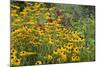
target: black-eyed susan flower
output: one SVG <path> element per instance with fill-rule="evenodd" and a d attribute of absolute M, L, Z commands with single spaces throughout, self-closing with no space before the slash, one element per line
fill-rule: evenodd
<path fill-rule="evenodd" d="M 80 37 L 78 35 L 73 33 L 72 36 L 73 38 L 78 39 Z"/>
<path fill-rule="evenodd" d="M 66 48 L 62 47 L 61 46 L 61 50 L 60 48 L 61 52 L 66 52 L 67 51 Z"/>
<path fill-rule="evenodd" d="M 74 49 L 73 47 L 73 52 L 78 54 L 79 52 L 80 54 L 80 48 L 79 47 L 75 47 Z"/>
<path fill-rule="evenodd" d="M 39 36 L 40 35 L 44 35 L 44 32 L 42 31 L 38 31 Z"/>
<path fill-rule="evenodd" d="M 52 60 L 53 59 L 52 55 L 49 54 L 47 57 L 48 60 Z"/>
<path fill-rule="evenodd" d="M 20 54 L 20 56 L 26 56 L 27 54 L 27 52 L 25 51 L 21 51 Z"/>
<path fill-rule="evenodd" d="M 15 55 L 17 52 L 14 48 L 11 48 L 11 55 Z"/>
<path fill-rule="evenodd" d="M 72 61 L 76 61 L 76 56 L 72 56 L 71 59 Z"/>
<path fill-rule="evenodd" d="M 80 60 L 80 57 L 78 56 L 75 57 L 77 62 L 78 61 Z"/>
<path fill-rule="evenodd" d="M 35 65 L 39 65 L 42 64 L 42 61 L 36 61 Z"/>
<path fill-rule="evenodd" d="M 14 64 L 14 62 L 17 57 L 15 55 L 11 55 L 10 58 L 10 63 L 13 64 Z"/>
<path fill-rule="evenodd" d="M 67 58 L 66 54 L 60 53 L 60 58 L 64 61 L 68 60 L 67 59 Z"/>
<path fill-rule="evenodd" d="M 57 48 L 57 52 L 60 53 L 61 52 L 60 48 Z"/>
<path fill-rule="evenodd" d="M 10 58 L 13 60 L 17 58 L 15 55 L 11 55 Z"/>
<path fill-rule="evenodd" d="M 15 59 L 14 61 L 14 65 L 20 65 L 21 63 L 21 59 Z"/>
<path fill-rule="evenodd" d="M 49 18 L 51 19 L 47 19 L 48 23 L 51 24 L 52 24 L 53 20 L 54 19 Z"/>
<path fill-rule="evenodd" d="M 57 51 L 53 51 L 53 54 L 56 55 L 59 53 Z"/>
<path fill-rule="evenodd" d="M 16 53 L 12 52 L 10 53 L 11 57 L 12 55 L 16 55 Z"/>
<path fill-rule="evenodd" d="M 72 49 L 73 47 L 73 43 L 68 43 L 65 47 L 68 49 Z"/>
<path fill-rule="evenodd" d="M 50 36 L 49 35 L 48 42 L 49 44 L 53 44 L 53 38 Z"/>
<path fill-rule="evenodd" d="M 20 12 L 20 15 L 25 16 L 27 16 L 27 12 Z"/>
<path fill-rule="evenodd" d="M 62 47 L 61 48 L 57 48 L 57 52 L 59 53 L 63 53 L 67 52 L 66 48 Z"/>
<path fill-rule="evenodd" d="M 60 27 L 56 27 L 56 31 L 60 31 L 63 29 Z M 61 32 L 59 32 L 59 33 L 60 33 Z"/>
<path fill-rule="evenodd" d="M 81 60 L 80 59 L 80 57 L 78 56 L 74 56 L 76 55 L 72 56 L 71 58 L 73 62 Z"/>

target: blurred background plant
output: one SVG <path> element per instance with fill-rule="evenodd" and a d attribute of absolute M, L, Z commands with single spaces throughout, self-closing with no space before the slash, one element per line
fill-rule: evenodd
<path fill-rule="evenodd" d="M 11 66 L 18 65 L 29 65 L 48 64 L 66 63 L 77 62 L 83 62 L 94 61 L 95 59 L 95 8 L 94 6 L 82 5 L 61 4 L 53 3 L 47 3 L 31 2 L 25 1 L 27 2 L 17 1 L 11 1 L 11 55 Z"/>

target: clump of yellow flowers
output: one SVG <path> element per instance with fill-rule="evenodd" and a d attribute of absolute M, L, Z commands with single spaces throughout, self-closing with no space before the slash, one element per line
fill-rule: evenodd
<path fill-rule="evenodd" d="M 71 30 L 67 28 L 61 24 L 62 20 L 63 17 L 65 17 L 61 14 L 63 10 L 57 10 L 57 8 L 55 7 L 46 7 L 46 4 L 44 3 L 35 3 L 25 2 L 25 6 L 21 12 L 20 10 L 21 6 L 18 6 L 14 4 L 11 5 L 11 65 L 32 65 L 45 64 L 62 63 L 73 62 L 77 62 L 82 61 L 81 58 L 82 53 L 84 53 L 84 49 L 85 49 L 84 45 L 85 41 L 84 34 L 83 37 L 81 36 L 80 32 Z"/>

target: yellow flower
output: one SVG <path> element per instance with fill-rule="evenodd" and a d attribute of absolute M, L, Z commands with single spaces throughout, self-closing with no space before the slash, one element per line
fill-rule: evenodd
<path fill-rule="evenodd" d="M 17 54 L 13 52 L 12 52 L 9 54 L 12 56 Z"/>
<path fill-rule="evenodd" d="M 50 39 L 48 43 L 50 44 L 54 44 L 53 43 Z"/>
<path fill-rule="evenodd" d="M 12 31 L 12 35 L 13 35 L 22 31 L 22 29 L 20 28 L 18 29 L 16 29 L 13 33 Z"/>
<path fill-rule="evenodd" d="M 55 28 L 61 27 L 61 24 L 56 23 L 58 24 L 54 25 L 57 27 Z"/>
<path fill-rule="evenodd" d="M 16 56 L 14 55 L 9 56 L 11 57 L 11 61 L 12 60 L 16 59 Z"/>
<path fill-rule="evenodd" d="M 20 12 L 21 15 L 26 16 L 27 14 L 27 12 Z"/>
<path fill-rule="evenodd" d="M 63 32 L 66 33 L 69 31 L 65 28 L 63 28 Z"/>
<path fill-rule="evenodd" d="M 81 43 L 82 42 L 86 40 L 84 38 L 82 39 L 80 38 Z"/>
<path fill-rule="evenodd" d="M 43 32 L 43 30 L 42 26 L 38 26 L 37 29 L 37 31 L 42 32 Z"/>
<path fill-rule="evenodd" d="M 67 58 L 66 54 L 60 53 L 60 58 L 64 61 L 68 60 L 67 59 Z"/>
<path fill-rule="evenodd" d="M 47 32 L 47 33 L 51 31 L 46 27 L 45 28 L 45 32 Z"/>
<path fill-rule="evenodd" d="M 77 34 L 73 33 L 72 36 L 73 38 L 78 39 L 79 37 Z"/>
<path fill-rule="evenodd" d="M 76 56 L 76 61 L 79 61 L 80 59 L 80 57 L 78 56 Z"/>
<path fill-rule="evenodd" d="M 59 53 L 57 51 L 53 51 L 53 54 L 57 55 Z"/>
<path fill-rule="evenodd" d="M 68 49 L 72 49 L 73 47 L 73 43 L 68 43 L 66 47 Z"/>
<path fill-rule="evenodd" d="M 76 56 L 73 56 L 71 57 L 72 61 L 76 61 Z"/>
<path fill-rule="evenodd" d="M 21 51 L 20 54 L 20 56 L 26 56 L 27 54 L 27 52 L 25 51 Z"/>
<path fill-rule="evenodd" d="M 77 39 L 71 39 L 70 41 L 76 42 L 80 42 L 82 40 L 79 38 Z"/>
<path fill-rule="evenodd" d="M 52 60 L 54 58 L 50 55 L 47 56 L 48 60 Z"/>
<path fill-rule="evenodd" d="M 80 59 L 80 57 L 78 56 L 73 56 L 71 57 L 72 61 L 79 61 Z"/>
<path fill-rule="evenodd" d="M 53 40 L 50 34 L 48 41 L 49 44 L 53 44 Z"/>
<path fill-rule="evenodd" d="M 57 51 L 60 55 L 60 53 L 66 53 L 67 52 L 66 48 L 62 47 L 58 48 L 57 47 Z"/>
<path fill-rule="evenodd" d="M 13 48 L 11 48 L 11 54 L 16 54 L 18 52 Z"/>
<path fill-rule="evenodd" d="M 66 52 L 67 51 L 66 48 L 62 47 L 61 46 L 61 51 Z"/>
<path fill-rule="evenodd" d="M 79 35 L 80 33 L 76 31 L 72 31 L 72 35 L 73 34 Z"/>
<path fill-rule="evenodd" d="M 56 26 L 56 31 L 61 31 L 62 29 L 63 28 L 57 27 Z M 59 24 L 59 26 L 60 26 L 60 25 Z"/>
<path fill-rule="evenodd" d="M 80 48 L 79 47 L 75 47 L 73 50 L 73 52 L 78 54 L 79 52 L 80 54 Z"/>
<path fill-rule="evenodd" d="M 62 39 L 66 39 L 68 37 L 67 34 L 63 33 L 62 34 Z"/>
<path fill-rule="evenodd" d="M 44 35 L 44 32 L 42 31 L 38 31 L 39 35 Z"/>
<path fill-rule="evenodd" d="M 73 40 L 77 42 L 81 41 L 80 36 L 79 38 L 79 33 L 77 31 L 73 31 L 72 34 L 72 38 L 75 39 Z"/>
<path fill-rule="evenodd" d="M 43 63 L 40 61 L 36 61 L 35 65 L 39 65 Z"/>
<path fill-rule="evenodd" d="M 21 61 L 21 59 L 15 59 L 14 61 L 14 65 L 20 65 Z"/>
<path fill-rule="evenodd" d="M 60 53 L 61 52 L 60 48 L 57 48 L 57 52 Z"/>

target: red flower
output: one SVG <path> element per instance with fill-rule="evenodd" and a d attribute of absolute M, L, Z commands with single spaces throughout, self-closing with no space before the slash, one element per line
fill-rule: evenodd
<path fill-rule="evenodd" d="M 48 22 L 51 23 L 54 21 L 52 19 L 48 19 Z"/>
<path fill-rule="evenodd" d="M 43 25 L 42 24 L 38 24 L 39 29 L 42 30 L 43 30 Z"/>
<path fill-rule="evenodd" d="M 39 27 L 42 27 L 42 24 L 38 24 Z"/>

